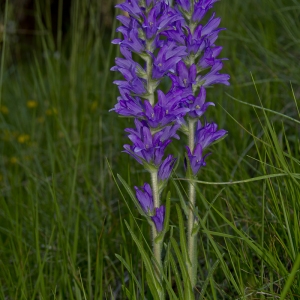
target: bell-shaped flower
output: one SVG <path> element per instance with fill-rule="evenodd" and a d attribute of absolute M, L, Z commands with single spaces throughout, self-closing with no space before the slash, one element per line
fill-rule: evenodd
<path fill-rule="evenodd" d="M 170 72 L 174 72 L 176 67 L 176 65 L 180 60 L 181 62 L 182 57 L 186 56 L 186 52 L 185 51 L 186 47 L 184 46 L 178 46 L 173 42 L 174 43 L 169 43 L 163 46 L 159 51 L 156 57 L 153 56 L 153 68 L 152 77 L 155 79 L 159 79 L 163 77 L 165 75 Z"/>
<path fill-rule="evenodd" d="M 176 70 L 176 74 L 171 74 L 168 76 L 172 79 L 173 88 L 182 90 L 183 93 L 182 96 L 184 98 L 191 94 L 192 94 L 193 87 L 196 83 L 196 81 L 197 69 L 195 64 L 192 64 L 189 69 L 184 62 L 180 61 L 177 65 Z"/>
<path fill-rule="evenodd" d="M 160 33 L 169 28 L 170 24 L 183 19 L 183 17 L 179 14 L 167 4 L 165 2 L 161 1 L 157 1 L 155 5 L 150 10 L 147 15 L 144 15 L 144 19 L 142 25 L 142 27 L 146 35 L 146 38 L 150 40 L 154 38 L 158 33 Z"/>
<path fill-rule="evenodd" d="M 183 106 L 184 100 L 182 97 L 182 92 L 179 90 L 175 91 L 171 91 L 166 95 L 160 90 L 157 92 L 158 96 L 158 101 L 153 108 L 150 103 L 146 99 L 144 103 L 145 107 L 145 116 L 148 123 L 152 128 L 163 127 L 167 125 L 167 124 L 171 124 L 184 116 L 190 110 Z"/>
<path fill-rule="evenodd" d="M 141 95 L 145 94 L 146 92 L 145 84 L 145 80 L 137 76 L 135 66 L 132 65 L 129 69 L 121 68 L 118 69 L 120 73 L 124 76 L 125 80 L 115 80 L 113 83 L 117 85 L 119 87 L 120 91 L 123 90 L 127 90 L 130 94 Z"/>
<path fill-rule="evenodd" d="M 209 34 L 215 30 L 219 25 L 221 21 L 221 18 L 213 18 L 215 17 L 215 13 L 213 13 L 213 14 L 205 26 L 203 26 L 202 31 L 202 36 L 208 35 Z"/>
<path fill-rule="evenodd" d="M 176 137 L 176 131 L 172 130 L 172 126 L 164 128 L 158 132 L 152 135 L 151 131 L 149 127 L 145 121 L 140 121 L 136 119 L 135 120 L 136 129 L 128 128 L 124 130 L 129 133 L 128 138 L 132 141 L 133 145 L 124 145 L 125 152 L 129 154 L 136 159 L 139 163 L 143 164 L 145 163 L 152 164 L 158 168 L 161 164 L 165 149 L 170 142 L 171 142 L 170 138 L 174 136 Z"/>
<path fill-rule="evenodd" d="M 139 6 L 139 1 L 137 0 L 126 0 L 125 2 L 117 5 L 115 7 L 120 9 L 126 12 L 132 17 L 138 19 L 140 19 L 142 15 L 143 17 L 144 12 L 142 8 L 142 7 Z"/>
<path fill-rule="evenodd" d="M 158 233 L 162 231 L 163 229 L 164 222 L 165 216 L 165 206 L 163 205 L 158 208 L 155 209 L 155 215 L 151 217 L 151 218 L 154 223 L 156 227 L 156 229 Z"/>
<path fill-rule="evenodd" d="M 188 161 L 189 159 L 189 164 L 194 175 L 196 176 L 199 171 L 201 167 L 206 165 L 205 160 L 205 159 L 208 154 L 204 156 L 203 155 L 203 149 L 200 143 L 196 144 L 194 149 L 192 153 L 191 149 L 187 146 L 186 146 Z M 186 166 L 186 161 L 185 164 Z"/>
<path fill-rule="evenodd" d="M 191 1 L 189 0 L 177 0 L 176 3 L 178 5 L 185 11 L 188 12 L 190 12 L 191 6 Z"/>
<path fill-rule="evenodd" d="M 213 3 L 214 3 L 220 0 L 199 0 L 201 1 L 196 1 L 194 5 L 194 10 L 192 18 L 193 23 L 194 22 L 200 22 L 206 14 L 210 8 L 211 9 L 213 7 Z"/>
<path fill-rule="evenodd" d="M 201 87 L 199 93 L 197 97 L 191 96 L 187 98 L 187 102 L 189 110 L 189 116 L 193 118 L 198 118 L 202 116 L 206 111 L 209 105 L 210 106 L 214 106 L 216 105 L 212 102 L 205 102 L 206 98 L 206 91 L 204 87 Z"/>
<path fill-rule="evenodd" d="M 144 105 L 142 101 L 139 97 L 132 97 L 127 93 L 125 93 L 125 91 L 121 89 L 120 92 L 121 92 L 121 96 L 117 97 L 118 102 L 117 103 L 110 111 L 114 111 L 120 115 L 128 117 L 135 117 L 133 118 L 139 117 L 143 118 L 144 114 Z"/>
<path fill-rule="evenodd" d="M 123 40 L 121 39 L 115 39 L 111 42 L 114 44 L 118 44 L 124 46 L 126 46 L 131 51 L 139 54 L 145 50 L 145 41 L 140 38 L 139 35 L 138 26 L 127 28 L 123 26 L 117 28 L 117 31 L 122 33 L 124 38 Z"/>
<path fill-rule="evenodd" d="M 172 156 L 173 155 L 168 155 L 167 157 L 162 163 L 159 168 L 158 173 L 158 178 L 160 181 L 164 181 L 168 180 L 170 176 L 173 169 L 175 163 L 177 159 Z"/>
<path fill-rule="evenodd" d="M 195 143 L 201 145 L 201 148 L 204 149 L 206 148 L 219 139 L 223 137 L 227 134 L 227 131 L 223 129 L 219 130 L 218 131 L 218 127 L 216 123 L 206 123 L 203 127 L 200 121 L 198 121 L 197 126 L 197 128 L 195 134 Z"/>
<path fill-rule="evenodd" d="M 198 80 L 199 84 L 205 87 L 210 86 L 214 84 L 221 84 L 230 85 L 229 81 L 230 77 L 228 74 L 221 74 L 220 75 L 219 70 L 221 70 L 223 66 L 223 64 L 220 60 L 216 62 L 215 63 L 210 71 L 204 76 L 198 76 L 197 78 L 197 82 Z"/>
<path fill-rule="evenodd" d="M 197 65 L 202 69 L 206 69 L 212 67 L 215 63 L 217 61 L 216 58 L 221 52 L 222 51 L 222 47 L 207 47 L 204 52 L 203 56 L 200 59 Z M 223 58 L 222 60 L 224 60 Z"/>
<path fill-rule="evenodd" d="M 147 183 L 146 183 L 141 187 L 139 188 L 135 186 L 136 196 L 137 200 L 139 201 L 140 205 L 144 212 L 148 215 L 152 215 L 154 210 L 153 197 L 151 186 Z"/>

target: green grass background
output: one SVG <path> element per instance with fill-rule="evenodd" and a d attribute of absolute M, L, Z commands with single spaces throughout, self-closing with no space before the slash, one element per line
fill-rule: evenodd
<path fill-rule="evenodd" d="M 35 17 L 38 28 L 46 33 L 36 37 L 36 46 L 29 50 L 29 57 L 18 61 L 14 55 L 16 46 L 7 33 L 1 47 L 0 169 L 0 299 L 127 299 L 130 293 L 132 299 L 151 299 L 140 254 L 124 223 L 125 219 L 146 248 L 150 237 L 148 224 L 141 218 L 124 189 L 116 184 L 113 177 L 119 174 L 133 187 L 150 179 L 142 167 L 121 151 L 126 139 L 123 129 L 132 125 L 132 121 L 108 111 L 116 102 L 118 90 L 111 82 L 119 76 L 109 71 L 118 52 L 117 47 L 109 43 L 116 35 L 114 28 L 109 30 L 99 26 L 100 10 L 105 0 L 73 1 L 71 8 L 71 21 L 69 30 L 63 38 L 60 31 L 52 36 L 50 12 L 47 5 L 38 6 Z M 214 101 L 217 107 L 209 109 L 206 117 L 229 131 L 228 137 L 214 146 L 199 180 L 214 184 L 197 183 L 197 202 L 202 220 L 199 238 L 199 273 L 196 297 L 203 299 L 300 299 L 300 160 L 299 127 L 300 67 L 300 0 L 224 0 L 215 4 L 215 9 L 227 30 L 220 33 L 217 44 L 224 47 L 222 55 L 230 59 L 224 63 L 224 71 L 231 76 L 231 87 L 216 86 L 207 92 L 207 101 Z M 168 246 L 171 233 L 178 240 L 178 225 L 175 206 L 179 199 L 175 184 L 185 196 L 186 181 L 175 180 L 167 185 L 172 197 L 171 220 L 172 231 L 165 237 Z M 173 179 L 184 178 L 183 155 L 185 140 L 172 145 L 170 151 L 181 158 L 180 162 Z M 169 280 L 180 300 L 180 281 L 174 271 Z M 125 268 L 115 254 L 121 255 L 127 263 L 131 272 Z M 141 284 L 141 291 L 132 278 L 132 272 Z M 8 10 L 2 14 L 5 23 L 10 16 Z M 58 13 L 58 25 L 62 20 L 62 15 Z"/>

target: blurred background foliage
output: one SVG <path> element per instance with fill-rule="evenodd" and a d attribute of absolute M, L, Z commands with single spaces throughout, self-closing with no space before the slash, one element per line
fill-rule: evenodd
<path fill-rule="evenodd" d="M 132 203 L 123 201 L 112 174 L 120 173 L 132 187 L 149 180 L 148 176 L 137 163 L 121 152 L 123 144 L 127 142 L 123 129 L 132 125 L 132 120 L 118 117 L 108 110 L 115 105 L 118 92 L 112 81 L 121 76 L 109 71 L 120 51 L 109 42 L 117 36 L 115 16 L 120 12 L 115 10 L 113 1 L 105 0 L 0 0 L 0 36 L 1 58 L 0 83 L 0 299 L 50 299 L 86 299 L 126 299 L 122 284 L 135 291 L 135 286 L 128 273 L 113 254 L 118 253 L 124 257 L 144 286 L 145 280 L 140 255 L 124 227 L 125 218 L 133 228 L 141 227 L 138 237 L 148 236 L 149 226 L 140 219 Z M 207 117 L 229 131 L 229 136 L 215 147 L 206 167 L 201 174 L 201 180 L 214 182 L 246 179 L 284 170 L 293 174 L 299 173 L 299 125 L 291 119 L 299 119 L 300 75 L 299 67 L 300 25 L 300 4 L 298 0 L 223 0 L 215 4 L 215 10 L 227 30 L 221 32 L 217 44 L 223 46 L 222 56 L 230 59 L 224 62 L 224 72 L 231 75 L 231 87 L 217 86 L 207 92 L 208 100 L 217 103 L 216 108 L 208 111 Z M 300 244 L 299 221 L 299 182 L 292 176 L 284 180 L 279 179 L 222 187 L 199 185 L 198 200 L 200 215 L 209 214 L 206 225 L 210 232 L 219 232 L 213 238 L 220 252 L 224 254 L 224 263 L 218 266 L 204 296 L 208 299 L 258 299 L 275 299 L 282 292 L 288 273 L 292 268 Z M 213 263 L 220 258 L 207 233 L 202 233 L 199 248 L 199 291 Z M 267 259 L 239 237 L 227 238 L 237 233 L 208 205 L 218 195 L 213 206 L 275 259 Z M 181 161 L 175 176 L 184 177 L 182 158 L 183 140 L 172 144 L 170 149 Z M 290 119 L 236 102 L 233 98 L 279 112 Z M 291 298 L 299 299 L 299 275 L 292 286 Z M 172 201 L 178 202 L 177 191 L 171 182 L 168 187 L 172 193 Z M 173 213 L 171 222 L 176 236 L 176 217 Z M 231 275 L 237 281 L 239 289 L 230 281 Z"/>

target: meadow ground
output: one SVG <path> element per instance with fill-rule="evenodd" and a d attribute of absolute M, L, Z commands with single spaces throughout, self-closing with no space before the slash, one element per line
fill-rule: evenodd
<path fill-rule="evenodd" d="M 118 173 L 133 187 L 148 180 L 148 175 L 136 162 L 121 151 L 126 139 L 123 129 L 133 122 L 108 111 L 116 102 L 118 90 L 111 82 L 119 76 L 109 71 L 118 52 L 117 47 L 109 43 L 115 36 L 116 21 L 110 30 L 98 26 L 101 0 L 82 1 L 74 0 L 72 4 L 70 26 L 65 36 L 51 34 L 49 12 L 46 6 L 36 10 L 36 25 L 45 33 L 36 37 L 35 47 L 24 50 L 19 60 L 12 37 L 8 33 L 2 42 L 0 83 L 0 299 L 127 299 L 128 292 L 135 299 L 152 299 L 147 286 L 140 254 L 123 221 L 128 222 L 140 241 L 147 247 L 144 238 L 149 242 L 149 226 L 140 216 L 119 181 L 114 179 Z M 214 146 L 206 167 L 198 179 L 207 183 L 197 183 L 197 202 L 202 219 L 199 243 L 199 269 L 197 298 L 205 299 L 300 299 L 300 177 L 299 144 L 300 122 L 299 106 L 300 90 L 300 0 L 224 0 L 215 4 L 217 15 L 222 17 L 221 26 L 228 28 L 220 34 L 217 44 L 224 47 L 222 55 L 229 58 L 223 71 L 231 75 L 230 87 L 216 86 L 208 91 L 208 97 L 218 105 L 207 112 L 207 119 L 215 121 L 229 132 L 227 138 Z M 175 203 L 179 202 L 177 186 L 185 196 L 186 182 L 177 179 L 184 178 L 184 171 L 181 163 L 168 186 L 172 201 L 172 216 L 176 216 Z M 183 162 L 183 140 L 172 145 L 171 149 Z M 168 279 L 181 300 L 180 281 L 175 275 Z M 177 217 L 172 217 L 170 221 L 173 229 L 166 238 L 166 245 L 171 234 L 178 239 Z M 132 271 L 127 270 L 115 254 L 122 256 Z M 9 12 L 3 12 L 3 20 L 7 23 Z M 134 273 L 140 286 L 132 278 Z"/>

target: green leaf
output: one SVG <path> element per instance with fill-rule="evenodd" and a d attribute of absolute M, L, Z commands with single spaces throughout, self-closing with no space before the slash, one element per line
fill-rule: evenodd
<path fill-rule="evenodd" d="M 214 198 L 209 204 L 209 207 L 207 209 L 205 214 L 202 219 L 204 223 L 205 223 L 211 210 L 211 208 L 215 202 L 219 197 L 224 190 L 225 188 L 226 187 L 222 188 Z"/>
<path fill-rule="evenodd" d="M 220 261 L 218 258 L 217 260 L 212 267 L 209 272 L 205 281 L 202 286 L 201 290 L 201 294 L 200 295 L 199 300 L 202 300 L 205 294 L 208 284 L 212 277 L 214 272 L 216 269 Z M 223 253 L 222 258 L 224 255 Z"/>
<path fill-rule="evenodd" d="M 277 267 L 277 261 L 270 252 L 268 252 L 263 249 L 261 249 L 260 245 L 257 244 L 240 231 L 235 225 L 231 222 L 220 212 L 214 207 L 213 208 L 222 219 L 240 236 L 243 240 L 257 255 L 265 260 L 268 264 L 276 269 Z M 278 262 L 280 269 L 283 273 L 285 275 L 287 275 L 287 271 L 283 265 L 281 261 Z M 201 225 L 206 229 L 203 224 Z M 207 235 L 210 236 L 210 234 Z"/>
<path fill-rule="evenodd" d="M 254 108 L 260 109 L 264 111 L 267 111 L 280 116 L 281 117 L 285 118 L 296 123 L 300 124 L 300 121 L 296 119 L 289 116 L 290 115 L 283 114 L 273 110 L 249 103 L 245 102 L 235 98 L 227 93 L 226 92 L 227 96 L 228 96 L 235 101 L 236 101 L 243 104 L 250 106 Z"/>
<path fill-rule="evenodd" d="M 129 273 L 132 277 L 137 286 L 141 293 L 143 292 L 141 291 L 143 291 L 141 286 L 137 278 L 133 272 L 133 271 L 126 261 L 120 256 L 121 255 L 116 254 L 115 255 L 121 262 L 128 271 Z"/>
<path fill-rule="evenodd" d="M 193 181 L 191 182 L 204 184 L 211 185 L 230 185 L 246 183 L 251 182 L 258 181 L 266 179 L 278 177 L 289 176 L 289 174 L 285 173 L 278 173 L 276 174 L 272 174 L 255 177 L 243 180 L 236 181 L 222 182 L 208 182 L 206 181 L 192 180 Z M 296 178 L 299 178 L 300 180 L 300 174 L 298 173 L 291 173 L 290 175 Z M 191 181 L 191 180 L 192 179 L 179 178 L 174 180 L 187 181 Z"/>
<path fill-rule="evenodd" d="M 177 285 L 179 299 L 183 299 L 184 300 L 184 292 L 182 286 L 181 279 L 181 275 L 178 270 L 177 265 L 173 256 L 171 252 L 170 254 L 170 258 L 169 258 L 172 270 L 173 270 L 174 276 L 176 283 L 176 287 Z"/>
<path fill-rule="evenodd" d="M 190 262 L 189 258 L 186 245 L 187 245 L 186 237 L 185 236 L 185 228 L 183 219 L 182 214 L 182 213 L 179 206 L 177 204 L 176 207 L 178 218 L 178 222 L 180 237 L 180 244 L 182 253 L 184 260 L 190 264 L 191 264 L 191 260 Z"/>
<path fill-rule="evenodd" d="M 146 277 L 147 283 L 151 292 L 152 296 L 153 296 L 154 300 L 160 300 L 158 292 L 156 286 L 152 280 L 151 275 L 148 273 L 146 273 Z"/>
<path fill-rule="evenodd" d="M 171 240 L 172 246 L 175 252 L 181 270 L 183 282 L 183 284 L 185 288 L 185 299 L 194 299 L 194 295 L 192 293 L 192 288 L 190 279 L 188 274 L 187 271 L 183 256 L 175 240 L 172 236 Z"/>
<path fill-rule="evenodd" d="M 232 283 L 236 290 L 237 291 L 241 294 L 240 289 L 237 283 L 229 269 L 227 263 L 223 260 L 224 253 L 221 253 L 217 244 L 207 229 L 204 223 L 200 217 L 199 222 L 200 223 L 202 228 L 206 231 L 207 236 L 215 251 L 216 255 L 220 261 L 221 264 L 225 275 L 226 276 L 228 281 Z"/>
<path fill-rule="evenodd" d="M 151 260 L 149 257 L 149 256 L 136 236 L 131 229 L 125 219 L 124 221 L 126 226 L 132 237 L 138 248 L 145 266 L 148 276 L 149 277 L 147 282 L 149 285 L 150 288 L 150 284 L 155 287 L 154 291 L 162 291 L 162 287 L 159 282 L 156 278 L 151 261 Z"/>
<path fill-rule="evenodd" d="M 122 288 L 126 295 L 127 299 L 133 299 L 131 292 L 123 285 Z"/>
<path fill-rule="evenodd" d="M 180 201 L 181 207 L 186 216 L 187 218 L 188 216 L 188 209 L 186 203 L 182 194 L 179 187 L 173 178 L 172 181 L 176 189 L 177 193 L 178 196 Z"/>
<path fill-rule="evenodd" d="M 280 296 L 280 300 L 282 300 L 286 299 L 286 295 L 287 295 L 292 285 L 297 272 L 299 272 L 300 264 L 300 252 L 297 257 L 291 272 L 289 275 L 285 285 L 282 292 Z"/>

